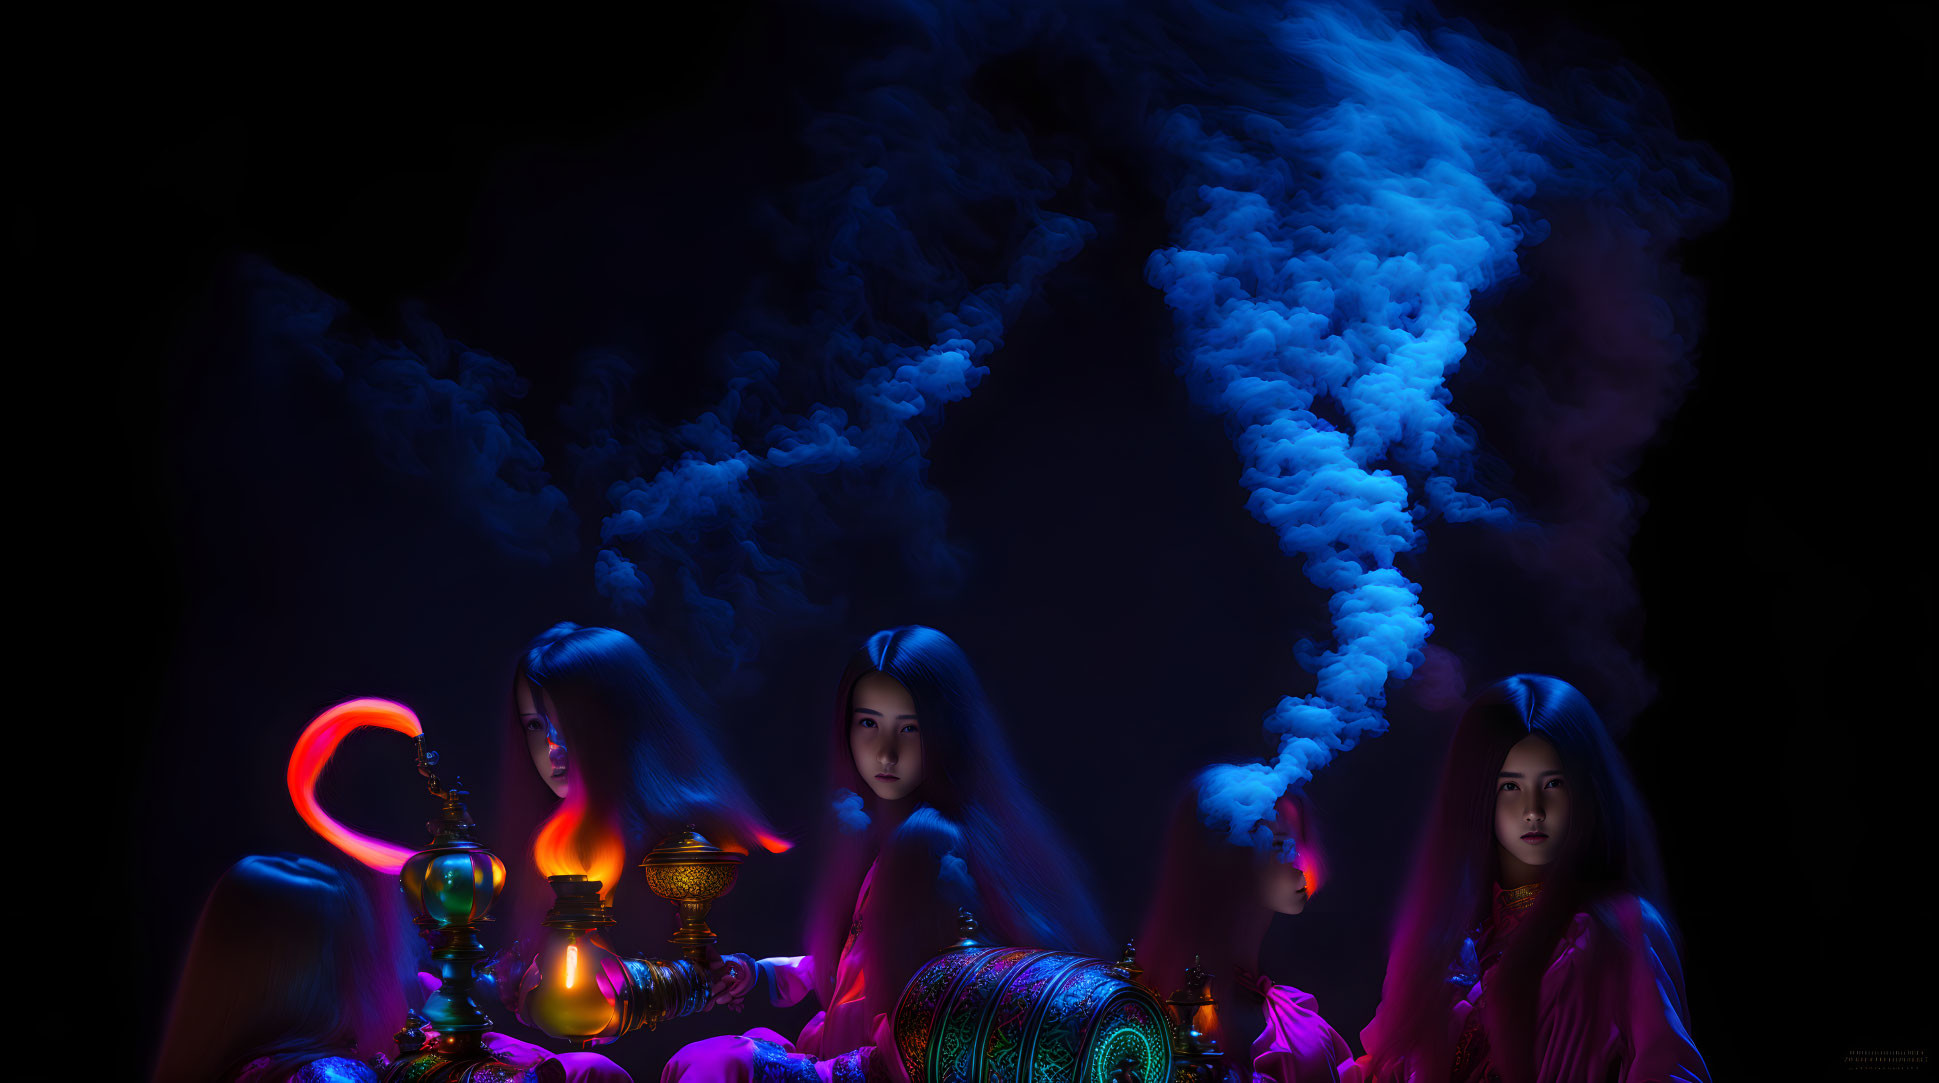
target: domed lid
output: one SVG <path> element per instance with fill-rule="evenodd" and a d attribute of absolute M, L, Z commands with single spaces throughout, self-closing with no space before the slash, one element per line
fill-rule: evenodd
<path fill-rule="evenodd" d="M 699 834 L 695 825 L 687 824 L 683 830 L 662 839 L 642 860 L 642 867 L 712 863 L 740 863 L 744 858 L 744 854 L 719 848 Z"/>

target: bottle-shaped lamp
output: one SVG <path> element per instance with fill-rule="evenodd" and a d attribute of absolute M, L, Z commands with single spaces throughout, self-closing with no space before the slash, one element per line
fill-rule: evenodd
<path fill-rule="evenodd" d="M 707 954 L 717 938 L 705 921 L 712 903 L 733 888 L 742 855 L 713 846 L 691 826 L 661 841 L 641 863 L 650 889 L 674 905 L 682 920 L 671 942 L 679 948 L 682 958 L 663 960 L 621 956 L 607 947 L 604 930 L 615 922 L 599 897 L 604 884 L 579 874 L 549 876 L 556 900 L 543 923 L 548 932 L 543 945 L 525 972 L 519 987 L 520 1017 L 551 1036 L 581 1042 L 615 1038 L 642 1027 L 652 1029 L 662 1021 L 704 1011 L 712 997 L 706 971 Z"/>

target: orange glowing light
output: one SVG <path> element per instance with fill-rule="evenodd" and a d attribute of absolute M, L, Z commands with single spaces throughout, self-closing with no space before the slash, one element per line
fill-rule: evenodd
<path fill-rule="evenodd" d="M 756 831 L 755 837 L 758 844 L 769 853 L 781 853 L 786 852 L 792 848 L 794 843 L 790 840 Z"/>
<path fill-rule="evenodd" d="M 567 797 L 537 832 L 532 846 L 535 865 L 547 876 L 581 874 L 602 884 L 601 897 L 608 896 L 619 879 L 624 865 L 624 844 L 615 816 L 596 817 L 589 814 L 583 785 L 569 786 Z"/>
<path fill-rule="evenodd" d="M 1283 797 L 1276 804 L 1283 828 L 1294 836 L 1296 854 L 1306 891 L 1309 897 L 1316 893 L 1325 880 L 1326 863 L 1310 801 L 1302 794 Z"/>
<path fill-rule="evenodd" d="M 416 738 L 424 733 L 416 714 L 401 704 L 377 698 L 360 698 L 333 706 L 315 718 L 297 741 L 288 766 L 287 783 L 292 801 L 301 818 L 317 833 L 348 856 L 377 871 L 394 876 L 416 850 L 367 836 L 346 827 L 325 812 L 315 798 L 315 783 L 342 740 L 354 730 L 365 727 L 388 729 Z"/>
<path fill-rule="evenodd" d="M 566 973 L 564 985 L 566 989 L 571 989 L 575 981 L 578 956 L 578 950 L 576 945 L 568 945 L 566 959 Z"/>
<path fill-rule="evenodd" d="M 1309 824 L 1305 836 L 1297 842 L 1298 859 L 1302 875 L 1308 896 L 1316 894 L 1325 879 L 1326 862 L 1323 851 Z"/>

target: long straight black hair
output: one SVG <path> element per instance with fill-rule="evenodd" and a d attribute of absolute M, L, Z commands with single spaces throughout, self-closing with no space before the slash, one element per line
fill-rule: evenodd
<path fill-rule="evenodd" d="M 1454 731 L 1430 825 L 1421 845 L 1392 949 L 1383 992 L 1383 1028 L 1398 1040 L 1370 1053 L 1381 1067 L 1405 1059 L 1424 1081 L 1442 1080 L 1450 1069 L 1448 972 L 1470 932 L 1489 915 L 1500 867 L 1494 825 L 1499 771 L 1513 745 L 1533 734 L 1547 739 L 1558 752 L 1569 794 L 1568 816 L 1557 858 L 1545 877 L 1538 903 L 1513 934 L 1490 976 L 1485 1021 L 1491 1055 L 1511 1082 L 1532 1074 L 1537 993 L 1542 975 L 1562 935 L 1576 914 L 1587 912 L 1610 938 L 1624 937 L 1616 906 L 1628 898 L 1640 898 L 1662 910 L 1662 877 L 1650 819 L 1625 765 L 1598 714 L 1575 686 L 1552 676 L 1522 674 L 1491 684 L 1473 700 Z"/>
<path fill-rule="evenodd" d="M 828 859 L 816 888 L 806 937 L 817 963 L 818 990 L 827 1004 L 833 989 L 836 958 L 848 934 L 862 878 L 876 864 L 870 906 L 885 914 L 893 929 L 871 927 L 864 949 L 865 989 L 871 1012 L 889 1012 L 914 970 L 951 940 L 956 906 L 967 906 L 976 914 L 985 942 L 1103 953 L 1109 947 L 1079 861 L 1021 779 L 996 716 L 964 651 L 944 633 L 921 625 L 877 631 L 852 658 L 837 687 L 827 749 L 836 805 L 829 832 Z M 862 678 L 876 672 L 890 676 L 907 689 L 915 703 L 922 745 L 923 777 L 913 797 L 919 808 L 891 833 L 882 826 L 884 811 L 855 765 L 849 736 L 854 688 Z"/>
<path fill-rule="evenodd" d="M 393 1032 L 404 1023 L 409 971 L 397 902 L 373 898 L 364 870 L 344 871 L 307 857 L 245 856 L 218 878 L 202 910 L 178 982 L 153 1079 L 157 1083 L 199 1083 L 226 1078 L 255 1058 L 269 1057 L 274 1071 L 291 1072 L 313 1061 L 332 1056 L 363 1058 L 387 1049 Z M 384 878 L 371 887 L 396 896 L 395 878 Z"/>
<path fill-rule="evenodd" d="M 1236 988 L 1234 973 L 1240 965 L 1255 965 L 1255 959 L 1228 957 L 1230 929 L 1264 906 L 1260 895 L 1262 863 L 1277 860 L 1249 844 L 1233 844 L 1226 826 L 1207 827 L 1201 813 L 1203 794 L 1215 768 L 1200 769 L 1175 797 L 1147 912 L 1135 946 L 1146 984 L 1163 998 L 1181 987 L 1188 965 L 1196 961 L 1212 980 L 1223 1004 Z M 1274 803 L 1274 815 L 1293 838 L 1309 892 L 1317 890 L 1324 863 L 1312 804 L 1302 790 L 1289 790 Z M 1241 1079 L 1252 1078 L 1251 1035 L 1228 1033 L 1221 1018 L 1210 1019 L 1212 1035 L 1219 1041 L 1227 1068 Z"/>
<path fill-rule="evenodd" d="M 568 751 L 568 786 L 583 788 L 587 798 L 586 830 L 617 821 L 632 863 L 662 837 L 691 822 L 714 844 L 741 851 L 788 848 L 720 753 L 711 729 L 687 708 L 650 655 L 632 637 L 616 629 L 561 622 L 533 639 L 519 658 L 511 682 L 502 761 L 505 845 L 526 844 L 514 863 L 513 919 L 519 932 L 529 935 L 553 896 L 529 858 L 531 838 L 559 803 L 532 765 L 517 706 L 518 683 L 529 682 L 551 699 Z"/>

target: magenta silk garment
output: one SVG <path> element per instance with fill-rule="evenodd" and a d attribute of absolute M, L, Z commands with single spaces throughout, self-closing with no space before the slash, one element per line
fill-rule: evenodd
<path fill-rule="evenodd" d="M 1265 1025 L 1250 1047 L 1254 1080 L 1269 1083 L 1332 1083 L 1340 1078 L 1342 1066 L 1352 1071 L 1353 1054 L 1347 1042 L 1318 1014 L 1314 997 L 1294 987 L 1275 984 L 1265 977 L 1242 970 L 1237 974 L 1241 984 L 1262 996 Z"/>
<path fill-rule="evenodd" d="M 871 865 L 858 891 L 850 930 L 837 961 L 833 1000 L 824 1011 L 811 1018 L 791 1047 L 795 1053 L 826 1059 L 870 1043 L 875 1031 L 875 1020 L 866 1017 L 865 987 L 862 960 L 863 915 L 877 867 Z M 763 969 L 773 976 L 772 1002 L 780 1007 L 798 1003 L 814 986 L 818 973 L 815 959 L 810 956 L 763 960 Z"/>
<path fill-rule="evenodd" d="M 727 1035 L 692 1043 L 679 1050 L 663 1069 L 661 1083 L 753 1083 L 805 1083 L 812 1078 L 827 1083 L 853 1083 L 852 1077 L 869 1071 L 869 1045 L 888 1040 L 886 1016 L 867 1018 L 862 960 L 862 914 L 876 870 L 872 864 L 858 892 L 850 933 L 845 941 L 837 964 L 832 1004 L 810 1019 L 794 1042 L 767 1028 L 755 1028 L 741 1035 Z M 771 1001 L 779 1007 L 797 1003 L 816 986 L 817 962 L 812 956 L 763 958 L 758 965 L 772 983 Z M 898 1060 L 890 1056 L 880 1059 L 885 1062 Z"/>
<path fill-rule="evenodd" d="M 1585 913 L 1574 916 L 1541 980 L 1535 1036 L 1536 1083 L 1709 1083 L 1710 1075 L 1689 1034 L 1680 962 L 1662 915 L 1644 901 L 1630 896 L 1616 906 L 1620 938 Z M 1456 1051 L 1453 1083 L 1479 1083 L 1492 1077 L 1493 1069 L 1477 1014 L 1490 978 L 1490 962 L 1483 962 L 1479 980 L 1462 996 L 1454 985 L 1448 1035 Z M 1361 1036 L 1369 1055 L 1340 1076 L 1347 1083 L 1399 1083 L 1416 1078 L 1415 1072 L 1372 1074 L 1366 1062 L 1381 1050 L 1403 1045 L 1378 1014 Z M 1503 924 L 1503 900 L 1517 893 L 1497 891 L 1496 924 Z"/>
<path fill-rule="evenodd" d="M 630 1074 L 602 1054 L 587 1052 L 553 1053 L 541 1047 L 495 1032 L 487 1032 L 484 1036 L 484 1047 L 499 1061 L 521 1068 L 534 1068 L 548 1061 L 554 1062 L 561 1068 L 568 1083 L 633 1083 Z"/>

